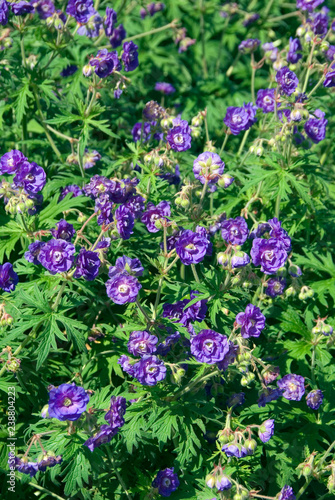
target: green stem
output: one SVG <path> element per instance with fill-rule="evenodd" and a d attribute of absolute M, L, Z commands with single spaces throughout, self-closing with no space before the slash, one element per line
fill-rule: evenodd
<path fill-rule="evenodd" d="M 172 268 L 179 258 L 179 257 L 177 254 L 175 258 L 172 262 L 164 271 L 164 272 L 166 275 L 171 268 Z"/>
<path fill-rule="evenodd" d="M 307 96 L 307 98 L 308 100 L 311 96 L 318 88 L 323 82 L 325 78 L 325 77 L 323 74 L 322 76 L 319 80 L 318 82 L 309 93 Z"/>
<path fill-rule="evenodd" d="M 230 77 L 236 65 L 240 58 L 241 54 L 239 51 L 238 53 L 234 60 L 232 64 L 228 69 L 225 76 Z"/>
<path fill-rule="evenodd" d="M 139 309 L 145 318 L 148 323 L 151 323 L 151 321 L 149 317 L 144 309 L 141 305 L 137 297 L 136 302 L 136 304 Z"/>
<path fill-rule="evenodd" d="M 174 400 L 185 394 L 191 390 L 197 385 L 219 374 L 219 370 L 216 370 L 195 380 L 187 385 L 172 398 L 170 399 L 169 397 L 169 400 Z"/>
<path fill-rule="evenodd" d="M 46 493 L 51 497 L 55 498 L 59 500 L 66 500 L 62 497 L 60 497 L 60 496 L 45 488 L 39 485 L 32 482 L 29 482 L 28 484 L 33 487 L 42 492 Z"/>
<path fill-rule="evenodd" d="M 202 283 L 201 282 L 197 273 L 196 269 L 195 264 L 191 264 L 191 268 L 196 282 L 198 283 Z"/>
<path fill-rule="evenodd" d="M 228 16 L 225 21 L 223 28 L 223 32 L 221 38 L 217 56 L 216 67 L 215 72 L 216 76 L 219 74 L 221 59 L 223 45 L 224 43 L 225 31 L 230 19 L 230 17 Z"/>
<path fill-rule="evenodd" d="M 200 14 L 200 27 L 201 39 L 202 59 L 202 63 L 203 71 L 205 79 L 209 78 L 208 77 L 208 71 L 206 57 L 206 53 L 205 30 L 204 16 L 205 8 L 204 1 L 200 0 L 199 4 Z"/>
<path fill-rule="evenodd" d="M 136 39 L 137 39 L 154 34 L 159 32 L 164 31 L 170 28 L 172 29 L 176 27 L 177 21 L 178 20 L 173 20 L 172 22 L 159 28 L 154 29 L 147 32 L 132 36 L 133 37 L 129 37 L 123 40 L 123 42 L 132 41 Z M 110 46 L 111 45 L 107 46 L 110 47 Z"/>
<path fill-rule="evenodd" d="M 78 158 L 78 163 L 80 170 L 81 175 L 84 180 L 85 177 L 85 171 L 83 165 L 82 158 L 80 150 L 80 142 L 78 142 L 77 152 Z"/>
<path fill-rule="evenodd" d="M 274 0 L 269 0 L 267 4 L 267 6 L 264 13 L 264 17 L 266 20 L 273 4 Z"/>
<path fill-rule="evenodd" d="M 14 357 L 17 356 L 26 345 L 33 336 L 39 327 L 43 322 L 43 320 L 36 325 L 26 337 L 24 340 L 18 347 L 14 352 L 12 356 Z M 4 364 L 0 371 L 0 377 L 3 375 L 6 370 L 6 364 Z"/>
<path fill-rule="evenodd" d="M 61 286 L 59 290 L 55 301 L 52 307 L 52 310 L 56 312 L 59 304 L 67 282 L 65 281 L 64 281 Z"/>
<path fill-rule="evenodd" d="M 311 373 L 312 381 L 315 386 L 316 383 L 315 375 L 315 371 L 316 353 L 316 344 L 313 344 L 312 350 L 311 363 Z"/>
<path fill-rule="evenodd" d="M 250 129 L 248 129 L 244 134 L 243 138 L 238 151 L 237 156 L 239 157 L 241 154 L 243 150 L 248 136 L 250 132 Z"/>
<path fill-rule="evenodd" d="M 281 198 L 281 194 L 279 191 L 276 199 L 275 210 L 275 216 L 278 220 L 279 219 L 280 209 Z"/>
<path fill-rule="evenodd" d="M 227 142 L 229 135 L 230 134 L 226 133 L 225 138 L 221 147 L 219 154 L 220 157 L 222 153 L 223 152 Z"/>
<path fill-rule="evenodd" d="M 256 99 L 255 96 L 255 76 L 256 70 L 254 56 L 252 52 L 251 57 L 251 67 L 252 71 L 251 80 L 251 91 L 252 101 L 254 104 Z"/>
<path fill-rule="evenodd" d="M 132 498 L 129 492 L 128 491 L 126 486 L 120 474 L 117 469 L 113 455 L 112 455 L 108 446 L 106 446 L 108 457 L 111 463 L 117 478 L 125 493 L 128 499 L 128 500 L 132 500 Z"/>
<path fill-rule="evenodd" d="M 292 17 L 299 16 L 299 18 L 301 14 L 300 11 L 293 11 L 295 12 L 285 14 L 283 15 L 268 19 L 268 21 L 269 23 L 279 21 Z"/>
<path fill-rule="evenodd" d="M 38 111 L 45 134 L 53 150 L 56 155 L 60 160 L 62 159 L 61 154 L 54 142 L 48 131 L 47 125 L 46 124 L 44 120 L 43 112 L 41 106 L 38 95 L 35 88 L 33 88 L 33 92 Z"/>
<path fill-rule="evenodd" d="M 309 56 L 307 64 L 307 70 L 305 78 L 304 85 L 302 90 L 303 94 L 305 92 L 308 85 L 308 81 L 311 69 L 313 54 L 315 47 L 316 44 L 315 41 L 313 41 L 311 50 Z"/>

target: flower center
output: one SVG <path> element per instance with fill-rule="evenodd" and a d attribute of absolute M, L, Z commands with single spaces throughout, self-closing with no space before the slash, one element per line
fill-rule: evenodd
<path fill-rule="evenodd" d="M 264 259 L 269 261 L 270 260 L 272 259 L 273 255 L 273 251 L 265 251 L 264 254 Z"/>
<path fill-rule="evenodd" d="M 182 135 L 181 134 L 177 134 L 174 138 L 174 142 L 177 144 L 181 144 L 180 145 L 184 143 L 184 139 Z"/>
<path fill-rule="evenodd" d="M 292 383 L 289 384 L 288 387 L 291 392 L 293 392 L 297 390 L 297 388 L 296 384 L 292 382 Z"/>
<path fill-rule="evenodd" d="M 237 124 L 241 123 L 242 119 L 240 115 L 234 115 L 232 118 L 232 122 L 235 124 Z"/>
<path fill-rule="evenodd" d="M 170 486 L 171 482 L 172 481 L 168 478 L 164 478 L 162 481 L 163 484 L 165 484 L 163 485 L 167 487 Z"/>
<path fill-rule="evenodd" d="M 129 290 L 129 286 L 125 284 L 123 284 L 118 287 L 118 291 L 121 293 L 127 293 Z"/>
<path fill-rule="evenodd" d="M 187 245 L 186 244 L 185 249 L 189 250 L 193 250 L 195 249 L 195 245 L 192 243 L 191 243 Z"/>
<path fill-rule="evenodd" d="M 53 254 L 53 260 L 57 261 L 55 262 L 59 262 L 61 261 L 63 257 L 62 252 L 58 251 L 55 251 Z"/>
<path fill-rule="evenodd" d="M 63 402 L 63 406 L 69 407 L 70 405 L 71 407 L 72 402 L 69 398 L 65 398 Z"/>

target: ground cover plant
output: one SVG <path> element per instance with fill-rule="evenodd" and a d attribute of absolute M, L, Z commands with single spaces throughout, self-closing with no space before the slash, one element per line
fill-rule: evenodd
<path fill-rule="evenodd" d="M 243 500 L 255 498 L 287 500 L 335 498 L 334 343 L 335 262 L 333 257 L 335 200 L 334 169 L 335 6 L 330 2 L 315 0 L 222 3 L 216 0 L 167 0 L 163 2 L 87 0 L 12 2 L 0 0 L 0 224 L 0 290 L 1 498 L 34 499 L 152 499 Z"/>

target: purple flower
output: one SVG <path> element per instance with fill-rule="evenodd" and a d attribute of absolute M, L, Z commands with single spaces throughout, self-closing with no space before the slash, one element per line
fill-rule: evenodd
<path fill-rule="evenodd" d="M 173 93 L 177 90 L 170 84 L 165 82 L 157 82 L 155 85 L 155 90 L 161 92 L 166 95 L 168 95 Z"/>
<path fill-rule="evenodd" d="M 61 71 L 60 76 L 64 77 L 68 77 L 72 75 L 78 70 L 78 66 L 74 65 L 69 65 Z"/>
<path fill-rule="evenodd" d="M 191 291 L 190 295 L 191 299 L 190 300 L 186 299 L 179 301 L 174 304 L 163 304 L 163 317 L 166 317 L 176 322 L 183 324 L 184 326 L 188 326 L 190 323 L 195 321 L 200 322 L 204 320 L 207 312 L 207 300 L 200 300 L 189 307 L 186 306 L 197 296 L 196 292 Z"/>
<path fill-rule="evenodd" d="M 131 211 L 123 205 L 120 205 L 116 210 L 114 215 L 115 217 L 117 230 L 122 239 L 125 240 L 129 239 L 133 231 L 135 221 Z"/>
<path fill-rule="evenodd" d="M 209 185 L 215 184 L 223 173 L 225 165 L 218 154 L 210 152 L 204 152 L 197 157 L 194 161 L 193 166 L 193 171 L 195 178 L 199 180 L 203 185 L 207 181 Z"/>
<path fill-rule="evenodd" d="M 223 239 L 234 245 L 242 245 L 246 241 L 248 237 L 249 231 L 247 224 L 244 218 L 239 216 L 234 219 L 227 219 L 222 222 L 221 227 L 222 229 L 221 234 Z"/>
<path fill-rule="evenodd" d="M 27 261 L 36 265 L 40 265 L 38 258 L 41 249 L 45 244 L 45 242 L 37 240 L 36 240 L 28 246 L 28 250 L 29 251 L 25 252 L 24 256 Z"/>
<path fill-rule="evenodd" d="M 86 24 L 90 18 L 96 13 L 93 6 L 93 0 L 69 0 L 66 10 L 67 14 L 75 18 L 78 23 L 82 24 Z"/>
<path fill-rule="evenodd" d="M 223 445 L 222 449 L 228 457 L 231 457 L 242 458 L 248 455 L 247 449 L 243 446 L 239 444 L 232 443 L 228 443 L 228 444 Z"/>
<path fill-rule="evenodd" d="M 112 36 L 113 32 L 114 29 L 117 22 L 117 13 L 112 8 L 108 7 L 106 7 L 106 14 L 104 23 L 105 27 L 105 33 L 107 37 L 108 37 Z"/>
<path fill-rule="evenodd" d="M 107 295 L 111 298 L 114 303 L 121 304 L 135 302 L 139 291 L 142 287 L 136 277 L 132 276 L 127 273 L 123 273 L 114 277 L 106 282 Z"/>
<path fill-rule="evenodd" d="M 299 83 L 299 81 L 295 73 L 285 66 L 278 71 L 276 75 L 276 80 L 277 82 L 280 86 L 281 91 L 285 94 L 289 96 L 295 91 Z"/>
<path fill-rule="evenodd" d="M 20 150 L 12 150 L 3 155 L 0 159 L 0 174 L 6 174 L 6 173 L 11 175 L 18 172 L 21 167 L 22 163 L 27 160 L 27 159 Z"/>
<path fill-rule="evenodd" d="M 232 485 L 228 477 L 222 474 L 223 475 L 218 476 L 215 481 L 215 486 L 218 491 L 222 491 L 230 489 L 232 486 Z"/>
<path fill-rule="evenodd" d="M 270 297 L 274 298 L 279 295 L 282 295 L 286 286 L 286 279 L 283 277 L 274 277 L 276 278 L 272 278 L 267 281 L 267 287 L 265 291 L 266 295 Z"/>
<path fill-rule="evenodd" d="M 157 475 L 152 484 L 153 488 L 158 488 L 158 492 L 161 496 L 166 497 L 170 496 L 172 492 L 176 490 L 179 486 L 179 481 L 178 477 L 176 473 L 174 473 L 174 468 L 166 468 L 166 469 L 159 471 Z"/>
<path fill-rule="evenodd" d="M 140 219 L 145 209 L 145 201 L 143 197 L 139 195 L 132 195 L 125 203 L 124 205 L 131 213 L 135 220 L 136 219 Z"/>
<path fill-rule="evenodd" d="M 72 239 L 75 234 L 76 230 L 75 232 L 73 225 L 69 223 L 65 220 L 61 219 L 57 224 L 55 229 L 51 229 L 51 233 L 54 238 L 57 239 L 62 239 L 66 241 L 71 242 Z"/>
<path fill-rule="evenodd" d="M 262 109 L 263 113 L 267 113 L 272 112 L 275 110 L 275 89 L 260 89 L 257 93 L 256 105 L 260 108 Z"/>
<path fill-rule="evenodd" d="M 304 381 L 304 377 L 294 374 L 287 374 L 281 379 L 277 383 L 280 389 L 284 390 L 283 397 L 290 400 L 300 401 L 305 393 Z"/>
<path fill-rule="evenodd" d="M 95 448 L 100 446 L 103 444 L 109 443 L 113 437 L 117 434 L 118 430 L 118 428 L 114 429 L 108 425 L 104 424 L 102 426 L 101 424 L 99 431 L 93 436 L 88 439 L 83 445 L 88 447 L 89 448 L 91 452 L 93 452 Z"/>
<path fill-rule="evenodd" d="M 214 364 L 219 362 L 223 360 L 229 349 L 228 341 L 226 336 L 216 332 L 212 330 L 201 330 L 200 333 L 191 338 L 191 352 L 197 361 L 204 363 L 210 364 Z"/>
<path fill-rule="evenodd" d="M 0 287 L 3 291 L 7 292 L 11 292 L 15 290 L 15 288 L 19 281 L 18 276 L 13 269 L 13 268 L 12 264 L 7 262 L 6 264 L 0 265 Z"/>
<path fill-rule="evenodd" d="M 235 319 L 236 323 L 241 326 L 241 334 L 243 338 L 259 337 L 261 333 L 265 326 L 266 319 L 259 308 L 251 304 L 248 304 L 244 312 L 238 313 Z"/>
<path fill-rule="evenodd" d="M 181 262 L 186 265 L 196 264 L 202 261 L 206 255 L 209 244 L 208 238 L 207 237 L 197 233 L 190 230 L 185 230 L 181 235 L 177 241 L 175 246 L 177 255 L 179 255 Z"/>
<path fill-rule="evenodd" d="M 97 221 L 98 225 L 106 225 L 110 224 L 113 220 L 112 210 L 113 204 L 111 198 L 110 193 L 106 192 L 101 194 L 96 198 L 95 203 L 95 212 L 98 213 Z"/>
<path fill-rule="evenodd" d="M 76 269 L 74 275 L 75 278 L 83 277 L 86 281 L 93 281 L 98 275 L 101 262 L 97 253 L 93 251 L 86 250 L 85 248 L 81 248 L 80 252 L 77 258 L 76 265 Z"/>
<path fill-rule="evenodd" d="M 272 274 L 276 273 L 279 268 L 283 267 L 287 259 L 287 253 L 285 249 L 284 245 L 281 241 L 276 238 L 265 239 L 257 238 L 253 240 L 251 252 L 250 252 L 253 264 L 256 266 L 261 266 L 261 271 L 267 274 Z"/>
<path fill-rule="evenodd" d="M 52 452 L 48 452 L 43 455 L 43 457 L 38 464 L 38 470 L 42 471 L 46 471 L 47 467 L 53 467 L 58 464 L 62 463 L 63 459 L 60 455 L 56 457 L 54 453 Z"/>
<path fill-rule="evenodd" d="M 96 12 L 94 12 L 94 13 L 89 19 L 86 24 L 80 26 L 78 30 L 77 29 L 77 34 L 82 36 L 86 36 L 89 38 L 95 38 L 99 36 L 103 21 L 100 15 Z M 84 76 L 88 76 L 90 75 L 86 75 Z"/>
<path fill-rule="evenodd" d="M 115 265 L 110 267 L 108 274 L 110 278 L 122 274 L 127 273 L 134 276 L 142 276 L 144 269 L 139 259 L 136 258 L 132 259 L 124 255 L 116 259 Z"/>
<path fill-rule="evenodd" d="M 331 61 L 333 61 L 335 56 L 335 45 L 330 45 L 326 53 L 327 58 Z"/>
<path fill-rule="evenodd" d="M 260 18 L 260 14 L 256 13 L 251 13 L 250 15 L 249 13 L 242 23 L 244 27 L 248 27 Z"/>
<path fill-rule="evenodd" d="M 170 352 L 172 346 L 180 340 L 181 336 L 179 332 L 175 332 L 167 336 L 165 340 L 157 346 L 156 353 L 157 354 L 164 356 Z"/>
<path fill-rule="evenodd" d="M 123 426 L 125 422 L 123 417 L 126 411 L 126 398 L 119 396 L 112 396 L 109 410 L 104 417 L 112 429 L 116 429 L 117 430 Z"/>
<path fill-rule="evenodd" d="M 112 48 L 116 48 L 120 46 L 122 42 L 126 37 L 126 32 L 124 28 L 123 24 L 119 24 L 119 26 L 115 28 L 114 29 L 109 39 Z"/>
<path fill-rule="evenodd" d="M 285 485 L 282 489 L 278 497 L 278 500 L 296 500 L 296 497 L 292 488 L 291 486 Z M 297 4 L 299 1 L 301 2 L 310 3 L 305 0 L 298 0 L 297 0 Z M 320 4 L 321 2 L 324 0 L 321 0 Z M 320 0 L 315 0 L 318 1 Z"/>
<path fill-rule="evenodd" d="M 62 239 L 51 239 L 42 246 L 38 255 L 38 259 L 43 266 L 52 274 L 68 271 L 72 266 L 74 261 L 75 246 L 71 243 L 68 242 Z"/>
<path fill-rule="evenodd" d="M 244 107 L 228 107 L 227 110 L 226 115 L 223 121 L 230 130 L 233 135 L 238 135 L 241 131 L 245 131 L 249 129 L 252 125 L 256 121 L 255 116 L 257 108 L 250 103 L 242 105 Z"/>
<path fill-rule="evenodd" d="M 322 38 L 327 34 L 328 28 L 329 18 L 327 14 L 321 11 L 317 13 L 313 13 L 310 20 L 312 20 L 311 27 L 313 31 L 314 34 Z"/>
<path fill-rule="evenodd" d="M 264 421 L 262 425 L 259 428 L 258 435 L 262 442 L 265 443 L 269 441 L 273 435 L 274 433 L 274 421 L 273 419 L 269 419 L 265 421 Z"/>
<path fill-rule="evenodd" d="M 229 409 L 230 408 L 234 408 L 237 406 L 242 405 L 245 401 L 245 395 L 242 391 L 241 393 L 236 393 L 229 397 L 226 403 Z"/>
<path fill-rule="evenodd" d="M 217 364 L 218 369 L 223 371 L 227 370 L 228 366 L 234 362 L 236 358 L 238 350 L 238 346 L 233 343 L 234 342 L 228 341 L 228 351 L 223 360 Z"/>
<path fill-rule="evenodd" d="M 5 25 L 8 23 L 9 8 L 7 3 L 6 0 L 0 0 L 0 24 L 4 26 Z"/>
<path fill-rule="evenodd" d="M 260 40 L 256 39 L 248 39 L 241 42 L 238 47 L 239 51 L 244 54 L 250 53 L 255 51 L 260 44 L 261 43 Z"/>
<path fill-rule="evenodd" d="M 279 399 L 283 394 L 283 390 L 277 388 L 275 389 L 268 388 L 262 392 L 258 400 L 258 406 L 261 407 L 265 407 L 267 403 Z"/>
<path fill-rule="evenodd" d="M 266 58 L 273 62 L 277 60 L 278 54 L 278 48 L 274 46 L 275 45 L 271 42 L 266 43 L 262 44 L 262 49 L 264 50 Z"/>
<path fill-rule="evenodd" d="M 83 159 L 83 163 L 85 171 L 86 170 L 91 168 L 95 166 L 96 162 L 100 160 L 101 159 L 101 155 L 95 150 L 89 152 L 88 149 L 85 149 L 85 153 Z"/>
<path fill-rule="evenodd" d="M 142 214 L 141 220 L 146 226 L 148 231 L 154 233 L 159 231 L 159 229 L 156 225 L 156 222 L 162 219 L 167 221 L 167 217 L 170 217 L 171 213 L 170 203 L 167 201 L 161 201 L 156 207 L 152 202 L 148 202 L 146 211 Z"/>
<path fill-rule="evenodd" d="M 325 79 L 323 85 L 324 87 L 328 88 L 335 87 L 335 70 L 331 70 L 333 71 L 330 71 L 326 74 Z"/>
<path fill-rule="evenodd" d="M 170 129 L 167 135 L 167 140 L 172 150 L 180 152 L 185 151 L 191 148 L 191 130 L 187 122 L 188 121 L 175 119 L 173 121 L 173 128 Z"/>
<path fill-rule="evenodd" d="M 314 10 L 325 1 L 323 0 L 297 0 L 297 8 L 303 10 L 308 10 L 306 11 L 311 12 Z M 287 500 L 285 499 L 278 499 L 281 500 Z"/>
<path fill-rule="evenodd" d="M 72 193 L 73 195 L 73 197 L 77 197 L 83 194 L 83 193 L 79 186 L 75 185 L 69 185 L 62 189 L 60 196 L 58 201 L 60 201 L 65 198 L 65 197 L 68 193 Z"/>
<path fill-rule="evenodd" d="M 16 3 L 12 3 L 11 6 L 13 14 L 17 16 L 27 14 L 34 12 L 34 6 L 27 2 L 22 0 Z"/>
<path fill-rule="evenodd" d="M 237 268 L 244 267 L 250 263 L 250 259 L 248 254 L 242 251 L 235 251 L 231 258 L 230 263 L 231 261 L 231 266 L 233 269 Z"/>
<path fill-rule="evenodd" d="M 134 376 L 134 366 L 130 364 L 129 356 L 123 355 L 118 359 L 117 363 L 121 365 L 122 370 L 129 374 L 129 375 Z"/>
<path fill-rule="evenodd" d="M 134 126 L 132 130 L 132 134 L 134 142 L 137 142 L 142 140 L 142 142 L 147 142 L 151 137 L 151 127 L 150 123 L 146 122 L 142 123 L 143 122 L 139 122 L 134 125 Z"/>
<path fill-rule="evenodd" d="M 166 368 L 163 361 L 154 355 L 144 355 L 134 366 L 134 376 L 142 385 L 146 385 L 153 386 L 164 379 L 165 379 L 166 375 Z"/>
<path fill-rule="evenodd" d="M 300 40 L 298 38 L 292 39 L 294 38 L 290 37 L 289 42 L 289 50 L 287 56 L 287 61 L 292 64 L 296 64 L 302 57 L 301 50 L 302 52 L 302 48 Z"/>
<path fill-rule="evenodd" d="M 285 249 L 288 253 L 291 251 L 291 240 L 287 232 L 281 227 L 281 223 L 276 217 L 267 221 L 267 223 L 271 228 L 269 232 L 270 237 L 275 238 L 276 238 L 282 242 Z"/>
<path fill-rule="evenodd" d="M 20 165 L 20 167 L 13 180 L 15 187 L 23 187 L 25 191 L 29 194 L 33 195 L 37 193 L 42 190 L 46 183 L 46 176 L 45 172 L 43 168 L 39 166 L 34 162 L 23 161 Z"/>
<path fill-rule="evenodd" d="M 324 118 L 325 114 L 321 111 L 317 109 L 314 113 L 314 116 L 310 118 L 304 125 L 304 129 L 307 135 L 314 143 L 318 143 L 324 139 L 326 134 L 326 127 L 328 120 Z"/>
<path fill-rule="evenodd" d="M 323 401 L 324 396 L 321 390 L 317 389 L 318 390 L 313 390 L 308 393 L 306 397 L 306 402 L 309 407 L 314 410 L 318 410 L 318 409 L 321 405 Z"/>
<path fill-rule="evenodd" d="M 113 71 L 119 70 L 121 69 L 121 65 L 116 51 L 108 52 L 107 48 L 106 49 L 99 50 L 96 57 L 90 60 L 90 65 L 95 68 L 95 72 L 100 78 L 104 78 L 113 73 Z"/>
<path fill-rule="evenodd" d="M 38 471 L 38 463 L 36 462 L 29 462 L 29 459 L 26 457 L 22 457 L 22 460 L 17 457 L 15 457 L 15 467 L 19 472 L 30 475 L 30 477 L 34 477 Z"/>
<path fill-rule="evenodd" d="M 126 72 L 133 71 L 137 68 L 139 64 L 138 57 L 138 46 L 131 41 L 123 43 L 123 52 L 121 57 L 122 61 L 124 64 L 124 69 Z"/>
<path fill-rule="evenodd" d="M 55 12 L 55 6 L 52 0 L 39 0 L 36 6 L 36 10 L 41 20 L 42 19 L 46 19 L 52 16 Z"/>
<path fill-rule="evenodd" d="M 86 409 L 89 400 L 89 396 L 82 387 L 77 386 L 74 384 L 61 384 L 58 388 L 53 387 L 50 391 L 49 396 L 49 406 L 48 410 L 50 418 L 56 418 L 61 421 L 69 420 L 74 421 L 79 419 L 81 415 Z"/>
<path fill-rule="evenodd" d="M 156 350 L 156 345 L 158 341 L 158 338 L 146 331 L 134 331 L 130 334 L 129 341 L 127 346 L 129 352 L 135 356 L 141 356 L 154 353 Z"/>

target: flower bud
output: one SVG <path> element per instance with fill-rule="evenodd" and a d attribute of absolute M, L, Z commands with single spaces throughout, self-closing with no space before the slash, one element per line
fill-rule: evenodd
<path fill-rule="evenodd" d="M 172 373 L 171 380 L 172 382 L 177 384 L 180 385 L 181 381 L 185 374 L 186 373 L 184 369 L 182 368 L 178 368 L 177 370 L 173 370 Z"/>
<path fill-rule="evenodd" d="M 331 492 L 335 492 L 335 479 L 334 474 L 333 474 L 329 476 L 327 483 L 327 487 L 330 493 Z"/>
<path fill-rule="evenodd" d="M 191 136 L 194 138 L 199 138 L 201 134 L 201 130 L 199 128 L 195 127 L 191 127 Z"/>
<path fill-rule="evenodd" d="M 295 109 L 291 112 L 290 116 L 292 121 L 299 122 L 302 120 L 302 113 L 300 109 Z"/>
<path fill-rule="evenodd" d="M 261 157 L 263 155 L 264 151 L 264 149 L 260 146 L 256 148 L 255 152 L 256 156 Z"/>
<path fill-rule="evenodd" d="M 310 43 L 313 39 L 314 37 L 314 33 L 311 31 L 309 31 L 305 34 L 304 39 L 306 43 Z"/>
<path fill-rule="evenodd" d="M 223 174 L 218 181 L 218 186 L 224 188 L 228 188 L 234 181 L 234 177 L 231 176 L 227 174 Z"/>
<path fill-rule="evenodd" d="M 77 222 L 79 223 L 83 223 L 87 220 L 87 216 L 80 212 L 79 217 L 78 215 Z"/>
<path fill-rule="evenodd" d="M 49 418 L 49 411 L 48 413 L 49 406 L 47 403 L 42 409 L 41 413 L 41 417 L 44 418 Z"/>
<path fill-rule="evenodd" d="M 182 203 L 182 198 L 180 197 L 176 197 L 175 200 L 175 204 L 177 205 L 181 205 Z"/>
<path fill-rule="evenodd" d="M 328 50 L 330 45 L 329 42 L 325 41 L 322 41 L 321 45 L 320 43 L 320 48 L 322 51 L 326 51 Z"/>
<path fill-rule="evenodd" d="M 296 291 L 294 287 L 290 286 L 292 287 L 287 288 L 285 292 L 286 297 L 288 297 L 296 295 Z"/>
<path fill-rule="evenodd" d="M 215 482 L 215 476 L 212 474 L 208 474 L 205 479 L 207 487 L 211 489 L 214 488 Z"/>
<path fill-rule="evenodd" d="M 155 227 L 158 229 L 162 229 L 163 227 L 161 219 L 157 219 L 155 222 Z"/>
<path fill-rule="evenodd" d="M 297 36 L 300 37 L 304 35 L 306 31 L 306 28 L 302 26 L 300 26 L 296 31 Z"/>
<path fill-rule="evenodd" d="M 26 206 L 24 202 L 21 202 L 17 204 L 16 209 L 16 210 L 18 214 L 22 214 L 26 212 Z"/>
<path fill-rule="evenodd" d="M 247 449 L 248 455 L 252 455 L 256 449 L 257 448 L 257 444 L 256 440 L 252 439 L 246 439 L 244 443 L 245 448 Z"/>
<path fill-rule="evenodd" d="M 302 275 L 302 272 L 299 266 L 293 264 L 289 266 L 288 273 L 293 277 L 298 277 Z"/>
<path fill-rule="evenodd" d="M 203 119 L 202 115 L 198 115 L 194 117 L 193 117 L 191 121 L 191 125 L 195 127 L 200 127 L 202 125 Z"/>
<path fill-rule="evenodd" d="M 296 71 L 297 65 L 295 64 L 291 64 L 290 63 L 289 68 L 291 71 Z"/>
<path fill-rule="evenodd" d="M 93 71 L 93 67 L 89 64 L 86 64 L 83 68 L 83 74 L 85 77 L 89 77 L 91 76 Z"/>
<path fill-rule="evenodd" d="M 227 254 L 224 252 L 219 252 L 217 256 L 217 260 L 218 264 L 222 265 L 223 266 L 228 266 L 229 262 L 229 258 Z"/>
<path fill-rule="evenodd" d="M 7 362 L 6 366 L 7 370 L 13 373 L 16 373 L 18 370 L 19 372 L 20 366 L 21 360 L 20 360 L 16 358 L 12 358 Z"/>
<path fill-rule="evenodd" d="M 188 208 L 190 206 L 190 202 L 189 199 L 186 198 L 182 199 L 182 200 L 180 205 L 184 208 Z"/>

